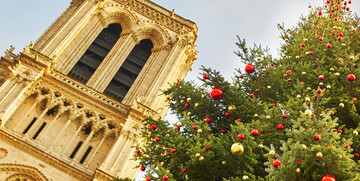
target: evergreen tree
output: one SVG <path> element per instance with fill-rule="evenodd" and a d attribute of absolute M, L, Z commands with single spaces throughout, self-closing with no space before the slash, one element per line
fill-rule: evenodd
<path fill-rule="evenodd" d="M 285 42 L 281 47 L 281 58 L 275 60 L 262 46 L 247 47 L 245 41 L 240 39 L 237 45 L 240 49 L 236 53 L 246 65 L 245 72 L 239 70 L 231 83 L 225 80 L 218 71 L 202 67 L 202 86 L 197 86 L 192 82 L 179 82 L 163 92 L 168 98 L 171 110 L 178 116 L 179 120 L 174 126 L 161 119 L 146 118 L 142 132 L 144 144 L 137 146 L 135 158 L 140 160 L 140 169 L 147 172 L 147 180 L 323 180 L 359 180 L 358 152 L 360 148 L 358 132 L 359 125 L 359 104 L 357 100 L 360 91 L 358 85 L 359 68 L 357 62 L 360 56 L 360 45 L 359 20 L 349 9 L 350 1 L 330 0 L 321 7 L 311 8 L 308 16 L 301 18 L 297 26 L 287 30 L 283 25 L 277 25 Z"/>

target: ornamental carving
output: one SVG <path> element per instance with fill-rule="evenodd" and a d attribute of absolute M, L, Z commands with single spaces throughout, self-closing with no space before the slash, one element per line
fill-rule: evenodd
<path fill-rule="evenodd" d="M 5 172 L 9 173 L 13 172 L 16 173 L 12 175 L 5 180 L 6 181 L 15 181 L 16 178 L 25 178 L 29 180 L 30 181 L 48 181 L 48 180 L 37 168 L 25 165 L 19 164 L 4 163 L 0 164 L 0 172 Z"/>

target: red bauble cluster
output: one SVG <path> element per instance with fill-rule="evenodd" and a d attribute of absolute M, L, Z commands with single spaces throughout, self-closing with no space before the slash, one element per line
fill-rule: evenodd
<path fill-rule="evenodd" d="M 251 135 L 255 137 L 259 135 L 259 131 L 257 129 L 253 129 L 251 133 Z"/>
<path fill-rule="evenodd" d="M 335 177 L 331 175 L 324 175 L 321 180 L 322 181 L 336 181 Z"/>
<path fill-rule="evenodd" d="M 151 129 L 154 130 L 158 127 L 154 124 L 152 126 L 151 124 Z"/>
<path fill-rule="evenodd" d="M 349 74 L 347 78 L 348 78 L 349 81 L 355 81 L 356 77 L 354 74 Z"/>
<path fill-rule="evenodd" d="M 254 66 L 251 64 L 247 64 L 245 67 L 245 72 L 249 74 L 253 73 L 255 69 L 254 70 Z"/>
<path fill-rule="evenodd" d="M 218 87 L 214 87 L 214 89 L 213 87 L 210 93 L 210 97 L 214 100 L 219 100 L 223 97 L 223 93 L 222 89 Z"/>
<path fill-rule="evenodd" d="M 284 125 L 280 123 L 280 124 L 277 125 L 277 130 L 283 130 L 284 129 Z"/>
<path fill-rule="evenodd" d="M 273 166 L 276 168 L 278 168 L 281 164 L 281 160 L 277 159 L 276 158 L 273 162 Z"/>

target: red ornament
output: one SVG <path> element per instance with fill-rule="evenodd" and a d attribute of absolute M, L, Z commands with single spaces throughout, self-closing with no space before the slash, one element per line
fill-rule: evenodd
<path fill-rule="evenodd" d="M 302 82 L 301 80 L 300 85 L 304 84 L 303 80 Z"/>
<path fill-rule="evenodd" d="M 331 175 L 324 175 L 321 180 L 322 181 L 336 181 L 335 177 Z"/>
<path fill-rule="evenodd" d="M 238 137 L 239 140 L 243 140 L 245 138 L 244 135 L 245 134 L 239 134 Z"/>
<path fill-rule="evenodd" d="M 205 120 L 206 123 L 207 121 L 207 123 L 211 121 L 211 118 L 207 117 Z"/>
<path fill-rule="evenodd" d="M 210 93 L 210 97 L 214 100 L 219 100 L 223 97 L 223 93 L 222 89 L 218 87 L 214 87 L 214 89 L 213 87 Z"/>
<path fill-rule="evenodd" d="M 243 78 L 243 75 L 240 75 L 240 78 Z"/>
<path fill-rule="evenodd" d="M 278 168 L 281 164 L 281 160 L 277 159 L 276 158 L 273 162 L 273 166 L 276 168 Z"/>
<path fill-rule="evenodd" d="M 314 98 L 317 99 L 318 97 L 318 95 L 315 95 Z"/>
<path fill-rule="evenodd" d="M 340 32 L 337 34 L 342 37 L 344 35 L 342 34 L 344 33 Z"/>
<path fill-rule="evenodd" d="M 253 92 L 252 94 L 251 92 L 249 95 L 250 98 L 253 98 L 254 96 Z"/>
<path fill-rule="evenodd" d="M 249 74 L 250 74 L 254 72 L 254 66 L 251 64 L 247 64 L 245 67 L 245 72 Z"/>
<path fill-rule="evenodd" d="M 348 78 L 349 81 L 354 81 L 356 78 L 357 77 L 353 74 L 349 74 L 347 78 Z"/>
<path fill-rule="evenodd" d="M 205 148 L 206 151 L 209 151 L 213 149 L 211 147 L 206 145 Z"/>
<path fill-rule="evenodd" d="M 277 104 L 273 103 L 272 102 L 271 107 L 276 107 L 276 105 Z"/>
<path fill-rule="evenodd" d="M 282 117 L 283 118 L 285 119 L 289 116 L 287 114 L 283 114 Z"/>
<path fill-rule="evenodd" d="M 209 78 L 208 74 L 204 74 L 203 77 L 203 79 L 208 79 Z"/>
<path fill-rule="evenodd" d="M 305 47 L 305 44 L 303 43 L 302 42 L 301 47 Z"/>
<path fill-rule="evenodd" d="M 273 66 L 274 64 L 275 63 L 271 63 L 270 66 Z"/>
<path fill-rule="evenodd" d="M 338 37 L 338 40 L 341 41 L 342 39 L 342 37 Z"/>
<path fill-rule="evenodd" d="M 187 173 L 189 171 L 185 168 L 183 168 L 182 172 L 185 173 Z"/>
<path fill-rule="evenodd" d="M 192 129 L 196 130 L 198 128 L 196 127 L 198 126 L 194 125 L 193 124 Z"/>
<path fill-rule="evenodd" d="M 349 148 L 351 146 L 347 143 L 345 143 L 342 145 L 346 148 Z"/>
<path fill-rule="evenodd" d="M 323 41 L 323 38 L 321 37 L 319 37 L 319 41 Z"/>
<path fill-rule="evenodd" d="M 166 181 L 170 178 L 166 175 L 163 176 L 163 181 Z"/>
<path fill-rule="evenodd" d="M 359 156 L 359 153 L 355 153 L 354 156 L 356 158 L 360 157 Z"/>
<path fill-rule="evenodd" d="M 319 134 L 315 134 L 314 139 L 316 141 L 320 141 L 321 139 L 321 135 Z"/>
<path fill-rule="evenodd" d="M 320 12 L 319 10 L 318 15 L 321 16 L 322 14 L 321 10 Z"/>
<path fill-rule="evenodd" d="M 170 152 L 175 153 L 176 151 L 176 149 L 174 148 L 170 150 L 172 151 Z"/>
<path fill-rule="evenodd" d="M 298 164 L 302 161 L 300 159 L 295 161 L 298 163 Z"/>
<path fill-rule="evenodd" d="M 290 82 L 293 80 L 290 78 L 288 78 L 287 81 Z"/>
<path fill-rule="evenodd" d="M 223 128 L 221 131 L 221 133 L 225 133 L 226 132 Z"/>
<path fill-rule="evenodd" d="M 338 18 L 336 17 L 333 19 L 336 21 L 338 21 Z"/>
<path fill-rule="evenodd" d="M 332 112 L 331 110 L 330 115 L 333 116 L 334 114 L 333 110 Z"/>
<path fill-rule="evenodd" d="M 332 48 L 332 46 L 329 42 L 329 44 L 327 44 L 327 48 Z"/>
<path fill-rule="evenodd" d="M 322 80 L 320 81 L 324 80 L 324 76 L 322 75 L 320 75 L 319 78 L 319 80 Z"/>
<path fill-rule="evenodd" d="M 253 129 L 251 133 L 251 135 L 255 137 L 259 135 L 259 131 L 257 129 Z"/>
<path fill-rule="evenodd" d="M 355 101 L 358 101 L 358 98 L 357 97 L 353 97 L 354 102 Z"/>
<path fill-rule="evenodd" d="M 341 131 L 343 130 L 339 129 L 336 131 L 341 134 L 343 132 Z"/>
<path fill-rule="evenodd" d="M 157 136 L 154 140 L 155 142 L 159 142 L 160 138 L 158 137 Z"/>
<path fill-rule="evenodd" d="M 227 111 L 225 114 L 226 117 L 229 117 L 230 115 L 229 111 L 228 113 Z"/>
<path fill-rule="evenodd" d="M 238 118 L 240 119 L 237 119 L 238 122 L 242 122 L 242 119 Z"/>
<path fill-rule="evenodd" d="M 136 149 L 136 154 L 140 154 L 141 151 L 138 149 L 137 151 Z"/>
<path fill-rule="evenodd" d="M 185 106 L 185 108 L 189 107 L 190 105 L 191 104 L 187 103 L 183 106 Z"/>
<path fill-rule="evenodd" d="M 333 147 L 334 145 L 330 143 L 326 145 L 329 147 Z"/>
<path fill-rule="evenodd" d="M 179 126 L 175 126 L 174 129 L 174 130 L 179 131 L 180 129 L 180 127 Z"/>
<path fill-rule="evenodd" d="M 151 177 L 147 177 L 146 180 L 147 181 L 151 181 Z"/>
<path fill-rule="evenodd" d="M 311 52 L 310 50 L 309 55 L 313 55 L 314 54 L 312 50 Z"/>
<path fill-rule="evenodd" d="M 322 92 L 321 88 L 320 90 L 319 88 L 317 91 L 318 94 L 321 94 Z"/>
<path fill-rule="evenodd" d="M 152 126 L 151 124 L 151 129 L 154 130 L 158 127 L 154 124 Z"/>
<path fill-rule="evenodd" d="M 176 82 L 176 86 L 180 85 L 179 84 L 179 82 Z"/>
<path fill-rule="evenodd" d="M 140 169 L 141 171 L 145 171 L 145 167 L 143 166 L 141 166 Z"/>
<path fill-rule="evenodd" d="M 283 130 L 284 129 L 284 125 L 280 123 L 280 124 L 277 125 L 277 130 Z"/>
<path fill-rule="evenodd" d="M 351 4 L 351 1 L 348 1 L 349 4 Z"/>

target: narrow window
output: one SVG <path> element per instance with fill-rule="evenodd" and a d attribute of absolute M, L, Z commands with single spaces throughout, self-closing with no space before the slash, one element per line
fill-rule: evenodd
<path fill-rule="evenodd" d="M 46 123 L 43 123 L 39 129 L 35 134 L 33 137 L 34 141 L 35 140 L 43 129 L 46 125 Z"/>
<path fill-rule="evenodd" d="M 85 153 L 80 161 L 80 162 L 82 165 L 89 154 L 91 152 L 92 148 L 93 147 L 89 146 Z"/>
<path fill-rule="evenodd" d="M 70 157 L 72 160 L 81 146 L 83 142 L 81 140 L 77 145 L 74 150 L 70 156 Z"/>
<path fill-rule="evenodd" d="M 120 33 L 122 32 L 122 27 L 118 24 L 110 24 L 107 28 L 103 29 L 101 33 L 97 37 L 93 43 L 90 46 L 67 75 L 78 81 L 86 84 L 87 82 L 105 58 L 120 37 Z"/>
<path fill-rule="evenodd" d="M 152 42 L 148 39 L 140 41 L 140 43 L 134 47 L 134 48 L 122 65 L 110 83 L 103 93 L 121 102 L 127 93 L 145 64 L 151 54 L 151 50 L 153 46 Z"/>
<path fill-rule="evenodd" d="M 33 119 L 23 132 L 23 134 L 26 134 L 33 125 L 37 119 L 35 116 Z"/>

